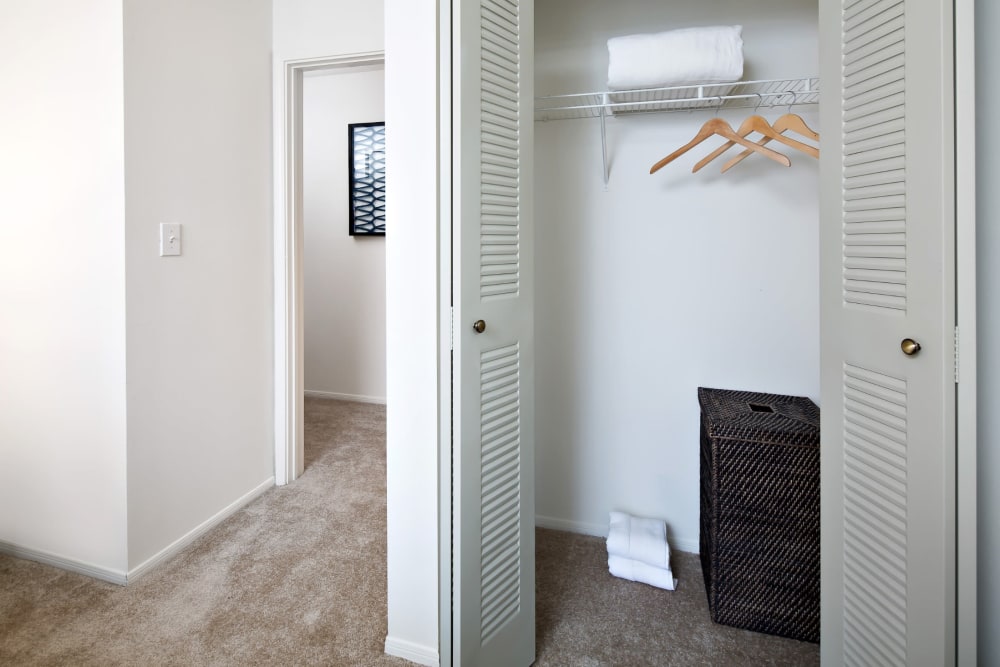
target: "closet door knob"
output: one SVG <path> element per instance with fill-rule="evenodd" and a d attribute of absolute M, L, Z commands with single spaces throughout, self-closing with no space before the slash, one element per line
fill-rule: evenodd
<path fill-rule="evenodd" d="M 477 320 L 473 325 L 474 331 L 479 334 L 483 333 L 486 329 L 486 322 L 483 320 Z"/>
<path fill-rule="evenodd" d="M 921 345 L 912 339 L 908 338 L 902 340 L 900 346 L 903 353 L 909 356 L 915 356 L 921 349 Z"/>

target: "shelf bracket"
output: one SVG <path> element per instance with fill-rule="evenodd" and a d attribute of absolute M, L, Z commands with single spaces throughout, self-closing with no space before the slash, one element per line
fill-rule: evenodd
<path fill-rule="evenodd" d="M 604 188 L 607 192 L 609 180 L 609 173 L 607 151 L 606 115 L 610 97 L 608 93 L 603 93 L 603 103 L 600 109 L 601 139 Z"/>

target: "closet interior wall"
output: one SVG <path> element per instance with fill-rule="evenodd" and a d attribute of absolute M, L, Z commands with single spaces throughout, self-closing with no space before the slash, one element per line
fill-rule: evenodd
<path fill-rule="evenodd" d="M 607 120 L 610 184 L 603 186 L 599 120 L 535 122 L 537 409 L 536 504 L 538 525 L 598 535 L 606 535 L 609 510 L 667 519 L 673 548 L 698 551 L 699 489 L 699 413 L 695 388 L 705 386 L 819 397 L 818 161 L 788 148 L 790 169 L 755 155 L 723 176 L 721 158 L 694 175 L 690 167 L 722 141 L 708 141 L 651 177 L 649 166 L 691 139 L 714 110 L 637 115 Z M 608 37 L 702 25 L 743 24 L 745 80 L 815 76 L 819 68 L 816 0 L 778 0 L 666 3 L 647 0 L 536 0 L 535 85 L 537 95 L 602 91 L 606 87 Z M 812 128 L 818 127 L 818 106 L 794 107 Z M 754 110 L 744 108 L 718 114 L 735 127 Z M 771 121 L 789 109 L 759 109 Z"/>

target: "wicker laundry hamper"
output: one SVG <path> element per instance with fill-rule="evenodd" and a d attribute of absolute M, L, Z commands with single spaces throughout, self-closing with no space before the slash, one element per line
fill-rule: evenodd
<path fill-rule="evenodd" d="M 701 501 L 700 556 L 711 615 L 716 623 L 812 642 L 820 641 L 820 433 L 819 408 L 807 398 L 739 391 L 698 388 L 698 397 L 701 408 Z"/>

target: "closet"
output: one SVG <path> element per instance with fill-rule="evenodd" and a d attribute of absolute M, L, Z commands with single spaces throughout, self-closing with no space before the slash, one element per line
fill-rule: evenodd
<path fill-rule="evenodd" d="M 751 3 L 572 0 L 482 0 L 480 9 L 457 11 L 456 130 L 456 354 L 461 452 L 457 466 L 459 555 L 456 638 L 464 646 L 467 631 L 484 647 L 509 641 L 532 603 L 528 569 L 509 551 L 515 543 L 530 554 L 529 516 L 514 530 L 513 513 L 532 505 L 538 526 L 604 535 L 610 509 L 667 519 L 673 549 L 696 552 L 698 547 L 698 386 L 809 396 L 824 409 L 824 506 L 824 659 L 832 664 L 906 664 L 911 656 L 943 656 L 953 641 L 953 547 L 945 537 L 954 527 L 954 415 L 947 406 L 954 379 L 945 364 L 953 330 L 953 201 L 948 106 L 931 103 L 950 96 L 950 17 L 946 4 L 914 0 L 763 0 Z M 723 174 L 719 161 L 690 173 L 714 145 L 690 152 L 651 175 L 649 168 L 690 140 L 714 113 L 735 128 L 754 110 L 711 106 L 668 113 L 623 114 L 602 118 L 555 119 L 534 111 L 533 98 L 606 90 L 608 37 L 682 27 L 742 24 L 746 80 L 817 81 L 820 101 L 806 96 L 756 110 L 771 121 L 791 110 L 824 136 L 822 161 L 789 150 L 790 167 L 754 155 Z M 505 447 L 518 438 L 528 456 L 519 458 Z M 921 340 L 923 358 L 904 343 L 911 335 Z M 464 392 L 475 386 L 480 393 L 475 412 Z M 517 475 L 532 490 L 518 492 L 510 481 Z M 505 441 L 514 414 L 519 435 Z M 517 42 L 521 36 L 533 44 L 533 56 Z M 523 321 L 524 307 L 532 305 L 533 323 Z"/>
<path fill-rule="evenodd" d="M 736 127 L 754 111 L 755 100 L 746 108 L 716 110 L 712 89 L 704 106 L 688 110 L 611 115 L 605 120 L 608 184 L 603 183 L 601 118 L 575 118 L 553 111 L 535 111 L 536 377 L 536 509 L 539 525 L 599 535 L 606 531 L 607 512 L 614 509 L 667 519 L 674 549 L 698 552 L 698 385 L 807 396 L 819 403 L 818 161 L 784 149 L 792 164 L 787 168 L 756 155 L 722 175 L 723 158 L 692 174 L 692 168 L 723 140 L 708 140 L 651 176 L 649 167 L 692 139 L 706 121 L 717 117 Z M 678 3 L 535 0 L 535 90 L 539 108 L 556 106 L 544 96 L 607 90 L 608 37 L 706 25 L 743 25 L 744 80 L 784 80 L 795 94 L 765 98 L 757 113 L 774 121 L 791 108 L 814 128 L 819 126 L 817 95 L 800 93 L 818 74 L 817 1 Z"/>

